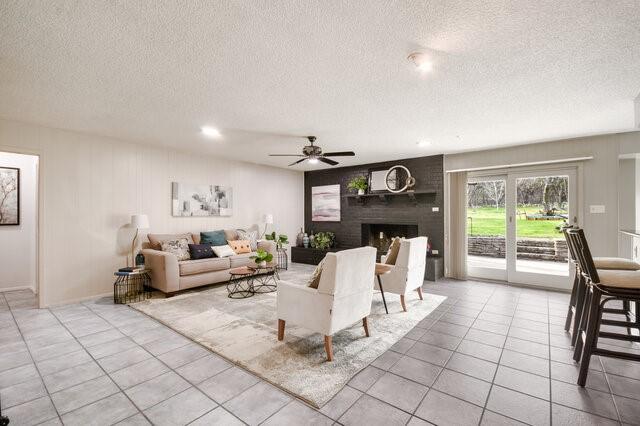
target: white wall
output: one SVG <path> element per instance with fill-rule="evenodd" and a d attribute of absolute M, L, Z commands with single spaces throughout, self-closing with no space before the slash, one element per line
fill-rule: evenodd
<path fill-rule="evenodd" d="M 455 170 L 542 161 L 548 161 L 588 156 L 595 157 L 583 163 L 583 172 L 582 181 L 583 193 L 581 206 L 583 211 L 582 224 L 591 244 L 595 256 L 618 255 L 618 189 L 619 179 L 618 166 L 619 154 L 626 152 L 640 152 L 640 133 L 635 132 L 624 133 L 563 140 L 482 151 L 449 155 L 445 155 L 445 170 Z M 589 205 L 605 205 L 606 214 L 589 214 Z"/>
<path fill-rule="evenodd" d="M 0 120 L 0 150 L 36 153 L 40 154 L 41 219 L 40 276 L 41 304 L 45 306 L 76 300 L 112 291 L 113 271 L 123 265 L 132 236 L 132 230 L 124 228 L 133 213 L 148 213 L 152 232 L 174 232 L 210 230 L 231 227 L 244 227 L 258 222 L 263 213 L 273 213 L 276 230 L 294 237 L 303 224 L 303 173 L 294 171 L 221 159 L 156 147 L 129 143 L 102 137 L 8 121 Z M 234 187 L 234 216 L 226 218 L 175 218 L 171 216 L 171 181 L 220 184 Z M 220 149 L 225 150 L 225 142 L 206 142 L 220 144 Z"/>
<path fill-rule="evenodd" d="M 20 225 L 0 226 L 0 291 L 29 287 L 35 291 L 36 281 L 36 253 L 37 207 L 37 171 L 38 157 L 29 155 L 0 152 L 0 167 L 14 167 L 20 169 Z"/>

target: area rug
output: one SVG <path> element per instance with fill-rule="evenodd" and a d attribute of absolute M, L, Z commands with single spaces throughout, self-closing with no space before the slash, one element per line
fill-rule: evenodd
<path fill-rule="evenodd" d="M 422 302 L 416 294 L 407 296 L 407 312 L 402 311 L 398 295 L 386 294 L 389 314 L 385 314 L 384 308 L 380 294 L 376 292 L 373 299 L 372 312 L 368 320 L 371 338 L 365 337 L 361 321 L 333 336 L 334 362 L 326 362 L 323 336 L 287 323 L 284 342 L 277 341 L 276 293 L 261 294 L 245 299 L 229 299 L 224 285 L 164 299 L 153 299 L 130 305 L 134 308 L 146 314 L 269 382 L 319 408 L 325 404 L 355 375 L 388 349 L 435 309 L 446 297 L 426 294 Z M 313 271 L 313 266 L 295 264 L 279 275 L 282 280 L 304 285 Z"/>

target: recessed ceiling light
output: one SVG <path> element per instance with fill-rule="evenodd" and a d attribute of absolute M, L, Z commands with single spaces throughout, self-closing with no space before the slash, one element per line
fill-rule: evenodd
<path fill-rule="evenodd" d="M 202 127 L 201 128 L 201 133 L 206 136 L 212 138 L 216 138 L 221 136 L 220 132 L 216 129 L 212 127 L 208 126 L 204 126 Z"/>
<path fill-rule="evenodd" d="M 417 142 L 418 147 L 424 148 L 427 147 L 431 146 L 433 143 L 430 141 L 422 140 L 424 141 L 421 141 Z"/>
<path fill-rule="evenodd" d="M 312 164 L 316 164 L 320 161 L 316 158 L 311 157 L 311 158 L 308 159 L 308 163 Z"/>
<path fill-rule="evenodd" d="M 433 67 L 433 63 L 427 54 L 420 52 L 414 52 L 409 55 L 407 59 L 413 63 L 419 72 L 424 73 L 422 74 L 432 71 Z"/>

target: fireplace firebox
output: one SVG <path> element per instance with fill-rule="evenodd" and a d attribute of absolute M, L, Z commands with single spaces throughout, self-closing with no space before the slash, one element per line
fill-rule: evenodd
<path fill-rule="evenodd" d="M 396 237 L 413 238 L 418 236 L 418 228 L 417 224 L 386 224 L 362 223 L 361 226 L 362 246 L 371 246 L 376 248 L 379 256 L 386 253 L 393 238 Z"/>

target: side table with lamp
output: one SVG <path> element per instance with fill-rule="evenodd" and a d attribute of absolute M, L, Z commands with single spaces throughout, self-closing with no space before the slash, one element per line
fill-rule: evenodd
<path fill-rule="evenodd" d="M 131 216 L 130 228 L 135 228 L 135 234 L 131 246 L 131 264 L 129 264 L 129 256 L 127 256 L 127 267 L 121 269 L 114 273 L 116 280 L 114 283 L 114 303 L 119 304 L 123 304 L 141 301 L 149 298 L 151 294 L 151 280 L 149 270 L 145 268 L 144 262 L 136 261 L 136 253 L 138 242 L 139 230 L 149 228 L 149 223 L 148 216 L 144 214 L 135 214 Z"/>

